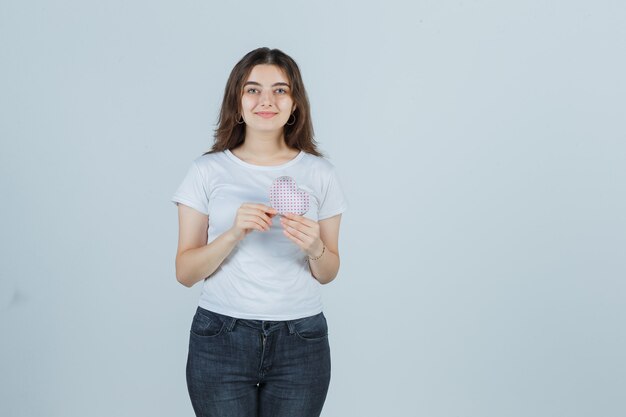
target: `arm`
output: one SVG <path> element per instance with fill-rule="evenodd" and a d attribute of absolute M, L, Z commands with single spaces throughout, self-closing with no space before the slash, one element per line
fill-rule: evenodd
<path fill-rule="evenodd" d="M 284 228 L 284 232 L 287 237 L 302 248 L 309 257 L 318 257 L 322 252 L 324 244 L 326 247 L 322 256 L 316 260 L 308 260 L 312 276 L 322 284 L 326 284 L 334 280 L 339 270 L 340 262 L 338 247 L 338 239 L 341 214 L 316 222 L 304 217 L 293 214 L 285 214 L 281 222 Z"/>
<path fill-rule="evenodd" d="M 207 245 L 208 216 L 201 213 L 194 209 L 178 203 L 179 223 L 179 238 L 175 264 L 176 268 L 176 279 L 185 286 L 189 287 L 211 275 L 231 252 L 237 244 L 238 239 L 230 233 L 226 232 L 217 237 L 214 241 Z"/>
<path fill-rule="evenodd" d="M 319 221 L 320 239 L 323 243 L 319 248 L 311 257 L 317 257 L 322 251 L 323 245 L 327 246 L 322 256 L 316 260 L 309 260 L 309 266 L 313 276 L 322 284 L 327 284 L 336 278 L 340 265 L 340 261 L 338 247 L 338 242 L 339 230 L 341 218 L 341 214 Z"/>
<path fill-rule="evenodd" d="M 239 241 L 254 230 L 262 232 L 271 229 L 271 219 L 276 213 L 275 209 L 262 204 L 254 203 L 243 203 L 238 209 L 233 227 L 219 236 L 207 245 L 208 216 L 194 209 L 179 203 L 179 236 L 178 249 L 176 257 L 176 276 L 178 281 L 185 286 L 189 287 L 213 274 L 235 247 Z"/>

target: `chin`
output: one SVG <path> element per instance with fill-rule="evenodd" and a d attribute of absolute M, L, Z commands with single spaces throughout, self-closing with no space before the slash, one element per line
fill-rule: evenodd
<path fill-rule="evenodd" d="M 258 131 L 262 132 L 266 132 L 283 131 L 284 129 L 284 125 L 279 125 L 277 126 L 246 126 L 249 128 Z"/>

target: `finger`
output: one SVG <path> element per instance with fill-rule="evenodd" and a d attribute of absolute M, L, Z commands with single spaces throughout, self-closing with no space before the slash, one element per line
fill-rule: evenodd
<path fill-rule="evenodd" d="M 293 220 L 289 220 L 285 218 L 282 218 L 281 221 L 282 226 L 285 228 L 289 228 L 299 230 L 301 229 L 301 227 L 299 223 Z"/>
<path fill-rule="evenodd" d="M 244 222 L 244 228 L 252 230 L 265 231 L 265 230 L 264 226 L 258 224 L 258 223 L 251 221 L 248 221 Z"/>
<path fill-rule="evenodd" d="M 269 227 L 271 227 L 272 223 L 272 217 L 269 215 L 265 213 L 261 213 L 258 215 L 260 215 Z"/>
<path fill-rule="evenodd" d="M 285 228 L 290 227 L 294 228 L 297 227 L 296 222 L 283 217 L 283 218 L 280 219 L 280 222 L 284 229 Z"/>
<path fill-rule="evenodd" d="M 315 237 L 318 233 L 315 227 L 317 223 L 315 222 L 308 222 L 308 224 L 298 223 L 297 221 L 285 219 L 281 219 L 281 224 L 285 227 L 290 227 L 299 231 L 308 236 Z"/>
<path fill-rule="evenodd" d="M 304 244 L 305 243 L 301 240 L 295 235 L 289 231 L 287 230 L 283 230 L 283 234 L 286 236 L 295 243 L 302 248 Z"/>
<path fill-rule="evenodd" d="M 272 223 L 271 218 L 263 209 L 252 206 L 248 205 L 243 209 L 245 213 L 250 215 L 259 217 L 263 219 L 265 223 L 270 227 Z"/>
<path fill-rule="evenodd" d="M 245 218 L 246 222 L 250 224 L 253 228 L 261 230 L 261 231 L 268 230 L 270 227 L 257 216 L 253 214 L 254 215 L 247 215 Z"/>
<path fill-rule="evenodd" d="M 245 206 L 251 208 L 255 209 L 260 210 L 264 213 L 272 213 L 277 214 L 278 212 L 276 209 L 270 206 L 264 204 L 258 203 L 244 203 Z"/>
<path fill-rule="evenodd" d="M 312 243 L 313 237 L 308 233 L 306 232 L 310 230 L 311 229 L 307 228 L 302 229 L 301 227 L 297 226 L 293 227 L 288 225 L 285 225 L 285 230 L 287 231 L 293 236 L 298 239 L 302 242 L 307 242 L 311 241 Z"/>
<path fill-rule="evenodd" d="M 294 213 L 284 213 L 285 218 L 292 220 L 297 221 L 310 227 L 311 226 L 315 223 L 314 221 L 303 216 L 298 215 Z"/>
<path fill-rule="evenodd" d="M 259 215 L 264 218 L 264 219 L 270 227 L 271 226 L 272 220 L 271 220 L 278 212 L 275 208 L 267 206 L 262 204 L 258 204 L 259 208 L 257 209 L 260 211 Z"/>

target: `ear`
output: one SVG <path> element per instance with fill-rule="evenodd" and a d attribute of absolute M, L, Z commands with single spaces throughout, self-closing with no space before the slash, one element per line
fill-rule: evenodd
<path fill-rule="evenodd" d="M 292 113 L 296 110 L 297 106 L 294 104 L 292 108 L 291 114 Z"/>

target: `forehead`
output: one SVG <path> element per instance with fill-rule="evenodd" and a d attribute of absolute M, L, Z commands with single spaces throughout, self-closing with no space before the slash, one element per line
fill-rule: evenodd
<path fill-rule="evenodd" d="M 277 82 L 289 82 L 288 78 L 283 70 L 279 67 L 275 65 L 267 64 L 260 64 L 253 67 L 250 73 L 245 81 L 255 81 L 264 84 L 271 84 Z"/>

